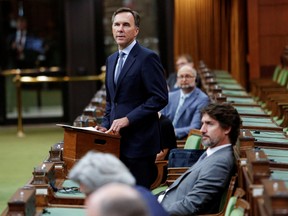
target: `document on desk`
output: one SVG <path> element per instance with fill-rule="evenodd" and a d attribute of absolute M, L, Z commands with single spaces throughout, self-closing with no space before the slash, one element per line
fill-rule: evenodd
<path fill-rule="evenodd" d="M 92 131 L 102 133 L 106 133 L 101 131 L 100 130 L 96 130 L 95 127 L 90 126 L 88 127 L 80 127 L 68 125 L 62 124 L 56 124 L 57 126 L 67 128 L 81 130 L 88 131 Z"/>

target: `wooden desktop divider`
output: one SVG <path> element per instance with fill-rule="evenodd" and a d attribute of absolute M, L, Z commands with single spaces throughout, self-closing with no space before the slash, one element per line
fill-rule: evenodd
<path fill-rule="evenodd" d="M 92 130 L 84 127 L 77 127 L 66 125 L 57 125 L 64 128 L 64 138 L 63 159 L 67 165 L 67 169 L 70 170 L 75 163 L 85 155 L 88 151 L 92 150 L 106 153 L 110 153 L 114 155 L 119 158 L 120 154 L 120 135 L 113 135 L 97 131 Z"/>
<path fill-rule="evenodd" d="M 267 155 L 261 150 L 251 149 L 246 151 L 247 161 L 247 166 L 248 174 L 252 182 L 256 184 L 261 184 L 261 179 L 269 178 L 270 176 L 269 160 L 267 157 Z"/>
<path fill-rule="evenodd" d="M 8 202 L 8 211 L 6 215 L 35 215 L 36 211 L 36 205 L 35 188 L 31 187 L 26 187 L 28 188 L 22 188 L 18 189 L 10 199 Z"/>
<path fill-rule="evenodd" d="M 281 180 L 276 180 L 270 181 L 272 180 L 263 179 L 265 180 L 262 180 L 264 187 L 264 191 L 263 195 L 264 201 L 264 208 L 268 214 L 269 216 L 278 215 L 287 215 L 288 213 L 288 190 L 286 186 L 285 187 L 285 182 Z"/>

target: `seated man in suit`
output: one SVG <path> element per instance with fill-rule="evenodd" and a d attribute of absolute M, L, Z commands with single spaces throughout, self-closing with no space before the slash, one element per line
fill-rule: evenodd
<path fill-rule="evenodd" d="M 80 191 L 84 193 L 89 197 L 92 193 L 108 183 L 120 183 L 128 185 L 132 187 L 138 191 L 148 207 L 149 213 L 150 216 L 168 216 L 168 213 L 164 209 L 157 201 L 156 197 L 149 190 L 142 186 L 136 185 L 136 180 L 126 166 L 117 158 L 113 154 L 97 152 L 90 151 L 80 159 L 78 163 L 73 166 L 69 173 L 68 178 L 80 184 Z"/>
<path fill-rule="evenodd" d="M 218 104 L 213 103 L 204 108 L 201 112 L 202 114 L 202 125 L 201 129 L 202 135 L 202 145 L 207 148 L 207 149 L 194 165 L 192 166 L 182 175 L 162 194 L 158 196 L 158 200 L 168 212 L 171 216 L 175 215 L 180 216 L 216 213 L 218 211 L 222 194 L 228 186 L 231 178 L 236 172 L 235 160 L 232 146 L 236 144 L 240 130 L 241 119 L 236 109 L 228 103 Z"/>
<path fill-rule="evenodd" d="M 177 81 L 177 72 L 181 67 L 185 65 L 190 65 L 188 66 L 194 67 L 194 64 L 191 55 L 187 54 L 181 54 L 183 55 L 179 55 L 176 60 L 176 71 L 170 74 L 166 81 L 167 81 L 167 86 L 168 84 L 169 91 L 173 91 L 179 89 L 179 87 Z M 196 84 L 198 88 L 201 88 L 201 80 L 199 76 L 197 76 L 196 79 Z"/>
<path fill-rule="evenodd" d="M 17 27 L 16 32 L 8 36 L 8 42 L 7 40 L 8 46 L 8 68 L 31 68 L 35 67 L 38 60 L 38 58 L 41 54 L 43 55 L 45 51 L 44 47 L 43 40 L 33 35 L 28 32 L 28 25 L 26 17 L 19 17 L 17 20 Z"/>
<path fill-rule="evenodd" d="M 195 82 L 197 74 L 196 70 L 190 66 L 186 65 L 182 66 L 177 73 L 177 81 L 180 89 L 169 93 L 169 100 L 168 105 L 160 112 L 169 118 L 172 122 L 174 126 L 177 139 L 182 139 L 186 137 L 191 129 L 200 129 L 201 125 L 201 119 L 200 110 L 208 104 L 210 103 L 209 97 L 201 90 L 197 87 Z"/>

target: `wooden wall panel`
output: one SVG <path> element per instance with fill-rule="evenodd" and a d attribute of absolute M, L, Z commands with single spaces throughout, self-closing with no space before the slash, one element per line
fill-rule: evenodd
<path fill-rule="evenodd" d="M 248 61 L 249 65 L 250 73 L 249 77 L 252 79 L 267 76 L 272 76 L 275 67 L 280 61 L 280 56 L 283 52 L 284 46 L 288 45 L 288 30 L 287 26 L 288 20 L 288 0 L 247 0 L 248 12 L 248 34 L 249 48 Z"/>

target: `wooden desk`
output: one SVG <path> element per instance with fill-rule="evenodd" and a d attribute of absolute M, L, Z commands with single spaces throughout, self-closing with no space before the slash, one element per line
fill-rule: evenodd
<path fill-rule="evenodd" d="M 279 126 L 273 121 L 271 117 L 267 116 L 268 117 L 256 116 L 241 116 L 242 124 L 242 128 L 245 129 L 253 130 L 273 131 L 283 132 L 283 128 Z"/>
<path fill-rule="evenodd" d="M 241 158 L 242 157 L 246 157 L 245 152 L 246 150 L 255 148 L 255 147 L 275 149 L 288 149 L 288 139 L 284 133 L 279 131 L 257 130 L 241 129 L 240 131 L 240 135 L 237 141 L 236 146 L 238 152 Z"/>
<path fill-rule="evenodd" d="M 88 151 L 92 150 L 109 153 L 113 154 L 119 158 L 120 154 L 120 135 L 114 135 L 96 131 L 95 129 L 91 128 L 79 127 L 75 127 L 67 125 L 57 125 L 64 128 L 64 138 L 63 159 L 67 166 L 68 171 L 74 164 L 76 162 L 85 155 Z"/>

